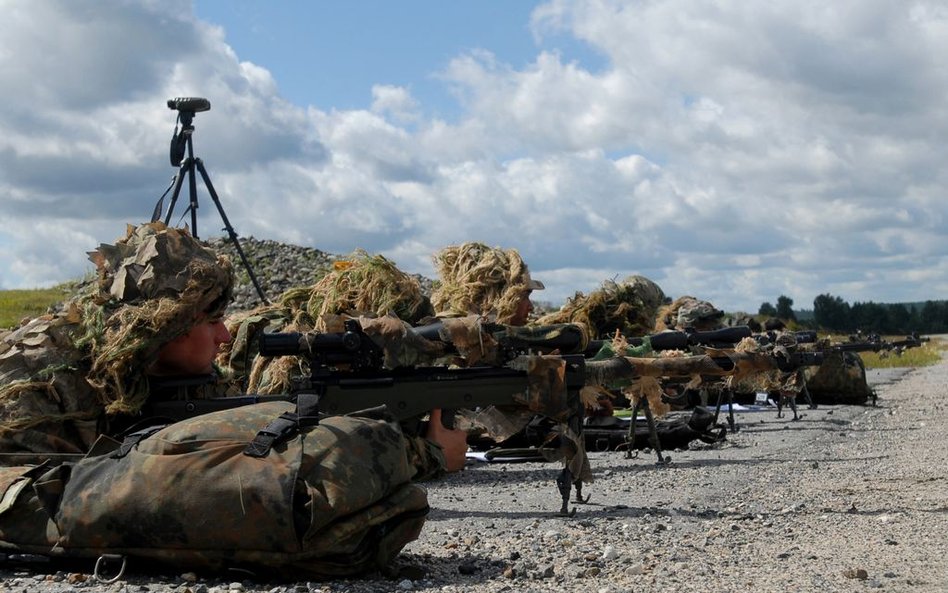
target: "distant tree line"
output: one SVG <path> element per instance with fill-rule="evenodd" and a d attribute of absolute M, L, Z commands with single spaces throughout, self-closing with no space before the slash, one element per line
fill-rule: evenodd
<path fill-rule="evenodd" d="M 869 302 L 856 302 L 851 305 L 840 297 L 826 293 L 815 297 L 813 305 L 813 324 L 819 328 L 841 332 L 854 332 L 860 329 L 864 332 L 894 335 L 916 332 L 926 334 L 948 333 L 948 301 L 927 301 L 922 304 L 888 304 Z M 796 320 L 791 308 L 794 301 L 782 295 L 778 300 L 776 307 L 766 302 L 761 305 L 759 314 L 787 320 Z"/>

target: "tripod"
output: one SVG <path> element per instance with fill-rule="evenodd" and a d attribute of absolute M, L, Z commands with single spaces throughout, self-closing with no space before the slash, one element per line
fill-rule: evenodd
<path fill-rule="evenodd" d="M 179 111 L 178 120 L 182 126 L 179 133 L 176 125 L 170 147 L 170 160 L 173 167 L 179 166 L 179 170 L 168 187 L 157 202 L 151 221 L 155 223 L 161 216 L 165 196 L 172 190 L 169 206 L 163 223 L 169 224 L 185 177 L 188 177 L 189 197 L 190 201 L 188 206 L 191 216 L 191 231 L 194 238 L 198 239 L 197 220 L 198 205 L 195 169 L 200 173 L 206 188 L 220 215 L 226 230 L 263 304 L 269 303 L 244 253 L 237 236 L 227 217 L 219 198 L 201 159 L 193 157 L 193 143 L 192 138 L 194 129 L 192 122 L 196 112 L 210 110 L 210 102 L 202 98 L 178 98 L 167 100 L 168 108 Z M 183 158 L 186 150 L 187 158 Z"/>

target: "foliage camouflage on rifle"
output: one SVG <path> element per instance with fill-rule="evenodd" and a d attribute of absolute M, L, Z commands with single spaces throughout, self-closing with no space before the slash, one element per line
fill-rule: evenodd
<path fill-rule="evenodd" d="M 626 336 L 637 336 L 649 333 L 655 325 L 658 310 L 664 302 L 666 296 L 658 285 L 644 276 L 635 275 L 618 282 L 611 280 L 604 281 L 600 287 L 586 295 L 578 291 L 560 310 L 541 317 L 537 322 L 538 326 L 562 323 L 578 323 L 584 325 L 592 338 L 612 338 L 617 331 Z"/>

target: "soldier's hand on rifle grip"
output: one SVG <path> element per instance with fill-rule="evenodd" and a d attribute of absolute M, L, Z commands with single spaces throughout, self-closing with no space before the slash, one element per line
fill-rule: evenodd
<path fill-rule="evenodd" d="M 442 409 L 433 409 L 430 414 L 430 418 L 426 434 L 427 439 L 441 446 L 444 454 L 446 465 L 446 471 L 451 472 L 459 471 L 464 468 L 467 449 L 467 433 L 460 430 L 445 428 L 442 423 Z"/>

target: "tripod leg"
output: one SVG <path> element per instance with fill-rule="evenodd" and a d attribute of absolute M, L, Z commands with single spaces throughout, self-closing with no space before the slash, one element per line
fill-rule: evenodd
<path fill-rule="evenodd" d="M 239 256 L 263 304 L 270 304 L 264 293 L 241 247 L 236 233 L 230 223 L 201 159 L 196 159 L 195 163 L 199 171 L 213 201 L 218 210 L 229 236 L 231 241 L 234 245 Z"/>
<path fill-rule="evenodd" d="M 190 159 L 185 159 L 181 164 L 179 171 L 172 183 L 173 191 L 164 223 L 169 225 L 177 199 L 180 193 L 181 188 L 184 178 L 190 173 L 193 180 L 193 161 Z"/>

